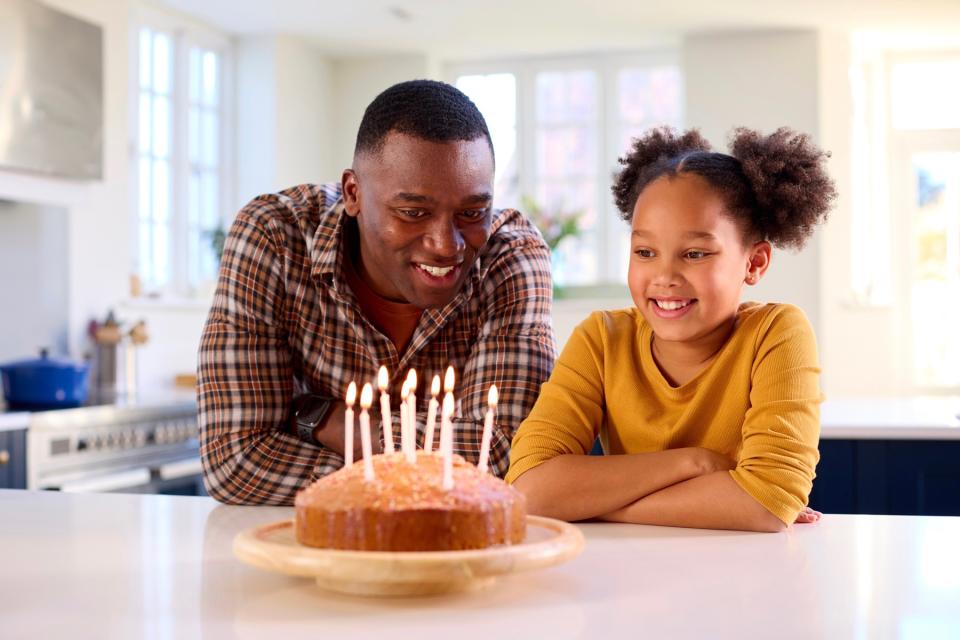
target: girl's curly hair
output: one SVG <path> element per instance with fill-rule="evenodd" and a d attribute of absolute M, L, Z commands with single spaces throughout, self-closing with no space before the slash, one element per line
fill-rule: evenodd
<path fill-rule="evenodd" d="M 835 185 L 825 170 L 825 161 L 830 155 L 816 147 L 808 136 L 784 127 L 767 136 L 746 128 L 735 129 L 730 139 L 730 154 L 714 152 L 696 128 L 680 134 L 670 128 L 664 127 L 651 130 L 635 140 L 629 153 L 618 161 L 625 167 L 616 175 L 612 191 L 622 218 L 630 222 L 640 193 L 653 181 L 663 176 L 672 178 L 684 173 L 697 174 L 722 193 L 731 214 L 745 224 L 747 236 L 753 240 L 766 240 L 779 247 L 801 248 L 817 224 L 825 220 L 836 194 Z"/>

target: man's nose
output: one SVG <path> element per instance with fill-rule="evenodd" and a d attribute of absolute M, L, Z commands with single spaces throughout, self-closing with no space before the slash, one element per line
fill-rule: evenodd
<path fill-rule="evenodd" d="M 466 244 L 463 236 L 453 219 L 443 216 L 438 216 L 427 232 L 425 239 L 426 247 L 439 257 L 450 258 L 460 255 L 465 249 Z"/>

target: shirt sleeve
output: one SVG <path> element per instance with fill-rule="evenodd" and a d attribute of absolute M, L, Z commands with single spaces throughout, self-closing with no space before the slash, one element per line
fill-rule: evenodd
<path fill-rule="evenodd" d="M 201 457 L 207 490 L 214 499 L 230 504 L 292 504 L 296 492 L 312 480 L 342 466 L 342 457 L 325 448 L 302 441 L 287 431 L 294 384 L 286 330 L 282 232 L 272 232 L 261 223 L 262 212 L 272 204 L 254 201 L 238 214 L 225 242 L 216 294 L 202 334 L 198 360 L 198 395 Z"/>
<path fill-rule="evenodd" d="M 555 457 L 566 454 L 588 454 L 598 436 L 605 414 L 605 398 L 603 382 L 603 357 L 602 338 L 598 329 L 601 323 L 599 314 L 594 314 L 577 327 L 565 345 L 554 370 L 528 418 L 522 423 L 513 440 L 510 465 L 506 480 L 512 482 L 529 470 Z"/>
<path fill-rule="evenodd" d="M 552 284 L 549 251 L 543 241 L 538 237 L 511 242 L 496 256 L 482 284 L 484 298 L 492 301 L 485 310 L 476 344 L 463 367 L 459 419 L 455 421 L 454 451 L 472 462 L 479 458 L 489 387 L 495 383 L 500 393 L 491 441 L 489 463 L 492 472 L 501 478 L 507 471 L 511 439 L 518 426 L 534 406 L 542 385 L 552 370 L 556 355 L 556 345 L 551 316 Z"/>
<path fill-rule="evenodd" d="M 819 408 L 822 398 L 819 386 L 819 369 L 815 337 L 811 326 L 801 310 L 789 305 L 782 305 L 773 317 L 767 330 L 761 333 L 751 375 L 750 407 L 745 417 L 742 429 L 743 441 L 737 467 L 730 472 L 735 482 L 769 511 L 787 524 L 791 524 L 807 502 L 819 458 L 818 447 L 820 427 Z"/>

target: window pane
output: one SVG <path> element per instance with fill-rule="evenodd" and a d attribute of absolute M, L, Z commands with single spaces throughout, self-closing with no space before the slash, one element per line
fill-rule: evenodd
<path fill-rule="evenodd" d="M 152 127 L 151 123 L 152 113 L 152 101 L 150 92 L 141 92 L 139 102 L 139 121 L 138 144 L 140 153 L 150 153 L 152 146 Z"/>
<path fill-rule="evenodd" d="M 170 180 L 169 163 L 165 161 L 155 160 L 153 164 L 153 170 L 152 217 L 154 221 L 166 223 L 170 217 L 169 205 L 170 199 Z"/>
<path fill-rule="evenodd" d="M 457 79 L 456 86 L 473 101 L 484 116 L 493 143 L 496 163 L 494 188 L 497 207 L 519 207 L 519 193 L 517 141 L 516 118 L 517 120 L 516 77 L 509 73 L 494 74 L 462 76 Z"/>
<path fill-rule="evenodd" d="M 912 217 L 913 229 L 912 299 L 911 306 L 914 343 L 914 363 L 918 383 L 925 386 L 960 386 L 960 334 L 956 329 L 956 319 L 960 314 L 960 152 L 918 153 L 912 157 L 915 183 L 915 212 Z"/>
<path fill-rule="evenodd" d="M 189 56 L 189 99 L 192 104 L 199 103 L 201 98 L 201 76 L 202 72 L 201 65 L 201 51 L 196 48 L 191 48 Z"/>
<path fill-rule="evenodd" d="M 218 223 L 219 203 L 219 180 L 216 172 L 212 171 L 206 171 L 202 177 L 202 204 L 201 227 L 208 230 L 216 227 Z"/>
<path fill-rule="evenodd" d="M 543 180 L 538 184 L 537 201 L 544 214 L 537 222 L 546 238 L 555 233 L 550 220 L 576 214 L 581 232 L 578 237 L 569 237 L 560 242 L 552 255 L 552 267 L 554 280 L 557 285 L 589 284 L 597 281 L 600 260 L 597 249 L 598 239 L 594 231 L 596 223 L 595 197 L 597 186 L 596 179 L 578 179 Z"/>
<path fill-rule="evenodd" d="M 586 70 L 569 72 L 541 72 L 536 75 L 536 109 L 538 123 L 554 123 L 595 120 L 598 114 L 598 103 L 597 76 L 595 72 Z"/>
<path fill-rule="evenodd" d="M 138 195 L 139 205 L 139 218 L 142 220 L 149 220 L 152 215 L 152 195 L 153 195 L 151 161 L 150 157 L 140 157 L 139 162 L 139 191 Z"/>
<path fill-rule="evenodd" d="M 151 70 L 152 66 L 152 49 L 151 45 L 152 37 L 152 32 L 148 29 L 141 29 L 139 33 L 139 84 L 141 88 L 151 88 L 152 78 Z"/>
<path fill-rule="evenodd" d="M 597 127 L 580 127 L 541 129 L 537 137 L 537 170 L 539 175 L 545 177 L 557 177 L 575 175 L 592 175 L 596 173 L 597 151 Z"/>
<path fill-rule="evenodd" d="M 193 165 L 200 163 L 201 125 L 200 109 L 197 107 L 191 107 L 189 111 L 188 139 L 189 157 L 189 162 Z"/>
<path fill-rule="evenodd" d="M 201 115 L 202 123 L 202 161 L 205 166 L 210 167 L 216 167 L 219 161 L 219 118 L 217 112 L 210 110 L 204 110 Z"/>
<path fill-rule="evenodd" d="M 172 115 L 170 105 L 170 99 L 163 96 L 156 96 L 153 101 L 152 127 L 153 131 L 152 150 L 155 155 L 160 158 L 168 158 L 170 150 L 170 140 L 172 125 Z"/>
<path fill-rule="evenodd" d="M 202 85 L 203 89 L 203 103 L 210 106 L 215 106 L 218 104 L 219 82 L 218 63 L 216 54 L 212 52 L 208 51 L 203 53 L 203 81 Z"/>
<path fill-rule="evenodd" d="M 199 173 L 195 170 L 191 172 L 189 180 L 188 207 L 188 223 L 191 228 L 199 226 L 201 219 L 201 182 Z"/>
<path fill-rule="evenodd" d="M 153 283 L 154 277 L 152 254 L 152 237 L 151 232 L 153 224 L 147 221 L 139 223 L 139 270 L 141 278 L 147 283 Z"/>
<path fill-rule="evenodd" d="M 891 106 L 893 127 L 897 129 L 960 129 L 960 58 L 933 61 L 902 63 L 894 65 L 891 71 Z"/>
<path fill-rule="evenodd" d="M 170 253 L 169 232 L 166 225 L 157 223 L 153 227 L 153 260 L 154 276 L 153 281 L 158 286 L 163 286 L 169 282 L 170 274 Z"/>
<path fill-rule="evenodd" d="M 153 65 L 153 88 L 155 92 L 163 94 L 169 94 L 171 88 L 170 84 L 172 61 L 172 55 L 170 38 L 166 34 L 160 33 L 154 34 Z"/>
<path fill-rule="evenodd" d="M 664 125 L 679 128 L 681 124 L 681 80 L 679 68 L 671 67 L 662 68 L 633 68 L 621 69 L 618 74 L 618 107 L 620 123 L 619 147 L 618 152 L 625 153 L 634 138 L 638 137 L 651 128 Z"/>

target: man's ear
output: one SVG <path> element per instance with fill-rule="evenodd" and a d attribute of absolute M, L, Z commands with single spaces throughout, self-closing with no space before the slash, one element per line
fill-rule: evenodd
<path fill-rule="evenodd" d="M 770 266 L 772 251 L 770 243 L 766 241 L 761 241 L 754 244 L 751 248 L 748 257 L 747 271 L 744 280 L 746 284 L 751 285 L 757 284 Z"/>
<path fill-rule="evenodd" d="M 345 169 L 341 177 L 342 195 L 346 214 L 352 217 L 356 217 L 360 211 L 360 197 L 359 186 L 357 176 L 353 169 Z"/>

